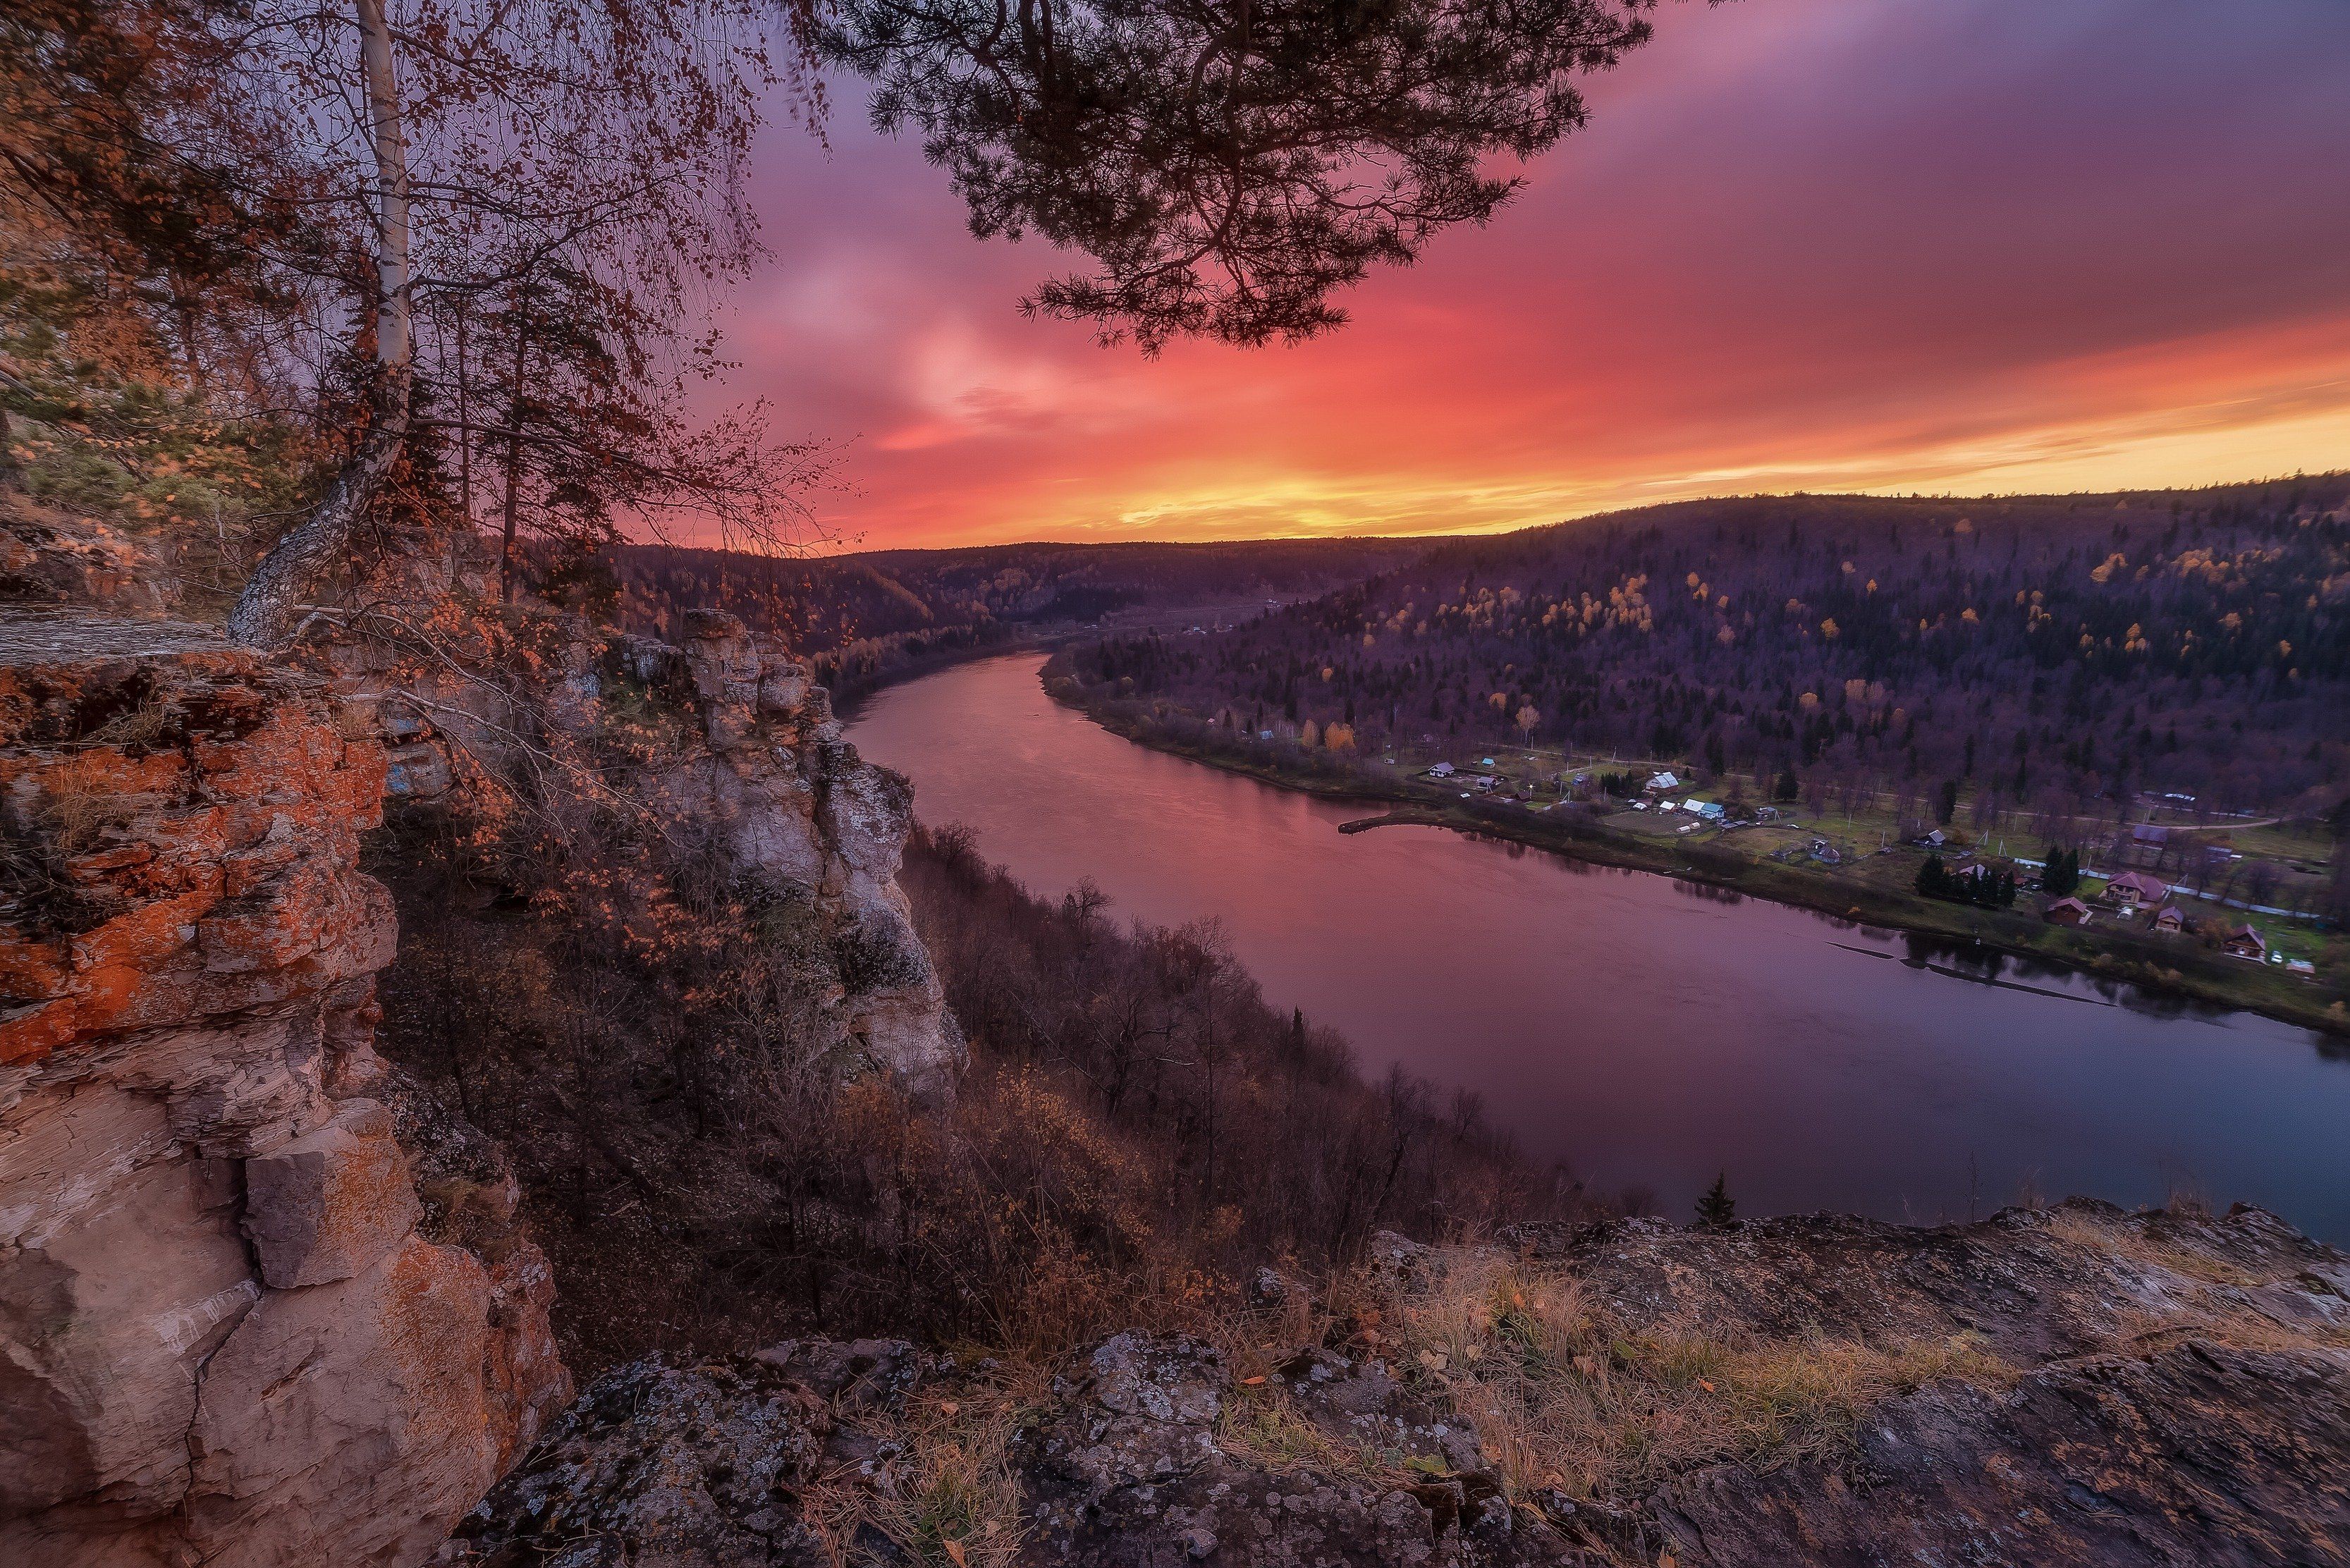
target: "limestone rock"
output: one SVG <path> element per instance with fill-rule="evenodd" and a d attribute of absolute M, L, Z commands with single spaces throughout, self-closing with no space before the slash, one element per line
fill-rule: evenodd
<path fill-rule="evenodd" d="M 421 1209 L 392 1128 L 391 1113 L 375 1102 L 355 1098 L 338 1104 L 328 1124 L 245 1164 L 246 1197 L 244 1228 L 256 1252 L 265 1283 L 280 1290 L 346 1280 L 362 1272 L 396 1247 L 414 1226 Z"/>
<path fill-rule="evenodd" d="M 385 764 L 375 742 L 353 738 L 317 680 L 184 628 L 62 617 L 0 642 L 0 815 L 11 853 L 0 866 L 0 1562 L 29 1568 L 108 1564 L 414 1563 L 570 1392 L 547 1327 L 546 1263 L 525 1241 L 500 1246 L 494 1263 L 412 1234 L 421 1209 L 386 1109 L 352 1096 L 379 1081 L 372 981 L 397 940 L 389 895 L 356 867 L 359 836 L 378 822 Z"/>
<path fill-rule="evenodd" d="M 2043 1369 L 2003 1395 L 1956 1385 L 1931 1387 L 1895 1401 L 1865 1424 L 1848 1480 L 1808 1465 L 1769 1473 L 1726 1466 L 1669 1490 L 1658 1509 L 1670 1534 L 1690 1548 L 1686 1561 L 1718 1564 L 1787 1561 L 1858 1567 L 1883 1563 L 2009 1563 L 2049 1568 L 2127 1563 L 2198 1566 L 2350 1563 L 2350 1352 L 2259 1352 L 2190 1341 L 2145 1357 L 2103 1356 Z"/>
<path fill-rule="evenodd" d="M 808 917 L 791 935 L 831 992 L 824 1025 L 832 1034 L 811 1053 L 886 1072 L 921 1096 L 949 1095 L 966 1052 L 896 877 L 911 824 L 912 792 L 905 778 L 866 762 L 841 737 L 826 692 L 801 660 L 726 612 L 697 609 L 686 615 L 677 646 L 593 630 L 579 620 L 547 615 L 522 619 L 512 632 L 531 656 L 493 665 L 485 677 L 401 671 L 409 689 L 388 689 L 379 653 L 355 639 L 326 644 L 314 654 L 390 746 L 390 792 L 400 803 L 432 803 L 451 794 L 460 752 L 484 765 L 518 758 L 513 734 L 541 722 L 584 735 L 608 722 L 619 700 L 660 716 L 675 743 L 613 785 L 661 818 L 711 836 L 731 871 L 756 879 Z"/>
<path fill-rule="evenodd" d="M 775 1368 L 748 1359 L 675 1368 L 658 1356 L 608 1372 L 556 1421 L 537 1448 L 460 1524 L 443 1562 L 490 1568 L 816 1568 L 832 1561 L 801 1517 L 800 1492 L 816 1476 L 829 1419 L 824 1400 Z"/>
<path fill-rule="evenodd" d="M 492 1424 L 483 1368 L 492 1330 L 488 1273 L 472 1254 L 411 1237 L 360 1275 L 312 1288 L 265 1293 L 207 1364 L 190 1448 L 194 1461 L 184 1511 L 190 1541 L 200 1554 L 258 1565 L 342 1562 L 410 1563 L 426 1557 L 452 1521 L 494 1480 L 500 1442 Z"/>
<path fill-rule="evenodd" d="M 1947 1334 L 1956 1321 L 2010 1357 L 1997 1374 L 1935 1380 L 1862 1410 L 1846 1445 L 1721 1464 L 1700 1450 L 1636 1494 L 1572 1495 L 1531 1469 L 1523 1432 L 1488 1445 L 1436 1398 L 1445 1382 L 1326 1345 L 1305 1345 L 1237 1385 L 1213 1346 L 1179 1335 L 1120 1333 L 1072 1357 L 1009 1446 L 1017 1494 L 996 1522 L 1004 1560 L 1039 1568 L 1160 1568 L 1187 1562 L 1294 1568 L 1587 1568 L 1670 1561 L 1689 1568 L 1966 1564 L 2118 1568 L 2350 1563 L 2350 1358 L 2333 1310 L 2350 1297 L 2350 1261 L 2253 1210 L 2212 1219 L 2072 1204 L 1966 1226 L 1910 1228 L 1819 1216 L 1700 1232 L 1643 1220 L 1513 1235 L 1501 1253 L 1379 1241 L 1399 1310 L 1413 1310 L 1446 1269 L 1546 1251 L 1631 1332 L 1694 1333 L 1756 1349 Z M 809 1562 L 803 1521 L 816 1489 L 848 1477 L 886 1495 L 906 1472 L 889 1404 L 856 1392 L 910 1353 L 888 1345 L 796 1341 L 754 1359 L 673 1367 L 655 1358 L 608 1374 L 463 1526 L 451 1559 L 474 1568 L 557 1563 L 693 1568 Z M 1001 1390 L 962 1393 L 951 1366 L 922 1371 L 929 1399 L 992 1400 Z M 872 1562 L 914 1555 L 887 1542 L 857 1542 Z M 1515 1460 L 1514 1495 L 1496 1461 Z"/>

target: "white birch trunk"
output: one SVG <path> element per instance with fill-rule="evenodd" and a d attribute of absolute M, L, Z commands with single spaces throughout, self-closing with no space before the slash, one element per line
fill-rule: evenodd
<path fill-rule="evenodd" d="M 316 508 L 272 548 L 246 584 L 229 617 L 229 634 L 239 642 L 266 646 L 285 638 L 306 597 L 331 566 L 344 558 L 353 533 L 400 455 L 409 431 L 413 350 L 407 145 L 390 34 L 381 0 L 354 0 L 369 125 L 369 147 L 376 171 L 374 263 L 378 295 L 372 418 L 369 431 Z"/>

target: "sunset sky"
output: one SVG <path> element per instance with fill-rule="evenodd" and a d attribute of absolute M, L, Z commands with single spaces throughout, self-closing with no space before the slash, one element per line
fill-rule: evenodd
<path fill-rule="evenodd" d="M 1095 345 L 1085 325 L 1022 320 L 1017 296 L 1067 263 L 1044 247 L 970 239 L 959 203 L 914 143 L 869 132 L 853 86 L 837 83 L 826 148 L 784 126 L 768 133 L 754 194 L 775 256 L 730 313 L 731 394 L 769 398 L 785 429 L 841 442 L 837 488 L 813 498 L 818 520 L 851 548 L 1064 538 L 1193 538 L 1498 529 L 1685 495 L 1806 489 L 1986 493 L 2199 483 L 2350 465 L 2350 5 L 2328 0 L 1747 0 L 1663 7 L 1653 44 L 1589 86 L 1593 123 L 1532 167 L 1530 187 L 1489 226 L 1440 235 L 1415 269 L 1380 273 L 1345 298 L 1352 324 L 1307 346 L 1249 350 L 1178 344 L 1158 359 Z"/>

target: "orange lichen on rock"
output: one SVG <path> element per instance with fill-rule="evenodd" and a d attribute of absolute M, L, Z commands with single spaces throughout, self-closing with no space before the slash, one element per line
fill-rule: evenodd
<path fill-rule="evenodd" d="M 324 682 L 182 628 L 182 647 L 147 625 L 58 620 L 53 647 L 20 633 L 0 639 L 0 1562 L 38 1568 L 97 1562 L 246 1564 L 361 1560 L 397 1568 L 418 1562 L 570 1391 L 546 1319 L 553 1289 L 539 1251 L 509 1227 L 490 1259 L 437 1238 L 383 1098 L 402 1092 L 374 1054 L 374 974 L 391 959 L 398 932 L 389 895 L 357 865 L 360 836 L 380 822 L 387 763 L 374 741 L 350 739 Z"/>

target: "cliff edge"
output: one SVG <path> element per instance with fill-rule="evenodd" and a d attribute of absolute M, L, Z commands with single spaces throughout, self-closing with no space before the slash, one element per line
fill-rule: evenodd
<path fill-rule="evenodd" d="M 397 931 L 388 894 L 356 867 L 360 835 L 378 823 L 387 764 L 375 739 L 338 712 L 320 682 L 216 642 L 203 628 L 64 615 L 16 618 L 0 647 L 0 1560 L 28 1565 L 408 1563 L 420 1560 L 571 1394 L 546 1322 L 552 1287 L 543 1257 L 511 1225 L 511 1181 L 421 1201 L 391 1084 L 372 1047 L 375 974 L 391 957 Z M 470 1246 L 435 1239 L 458 1208 L 469 1210 Z"/>
<path fill-rule="evenodd" d="M 2350 1563 L 2350 1260 L 2252 1209 L 2213 1219 L 2080 1203 L 1924 1230 L 1822 1216 L 1689 1231 L 1648 1220 L 1523 1231 L 1501 1246 L 1430 1249 L 1386 1234 L 1348 1299 L 1311 1307 L 1270 1270 L 1259 1277 L 1254 1309 L 1199 1336 L 1121 1333 L 1046 1369 L 924 1355 L 899 1342 L 788 1342 L 750 1357 L 639 1362 L 604 1374 L 458 1530 L 451 1559 L 472 1568 L 558 1563 L 603 1568 L 810 1568 L 837 1560 L 1113 1568 L 1180 1563 L 1742 1568 L 1765 1564 L 2256 1565 Z"/>

